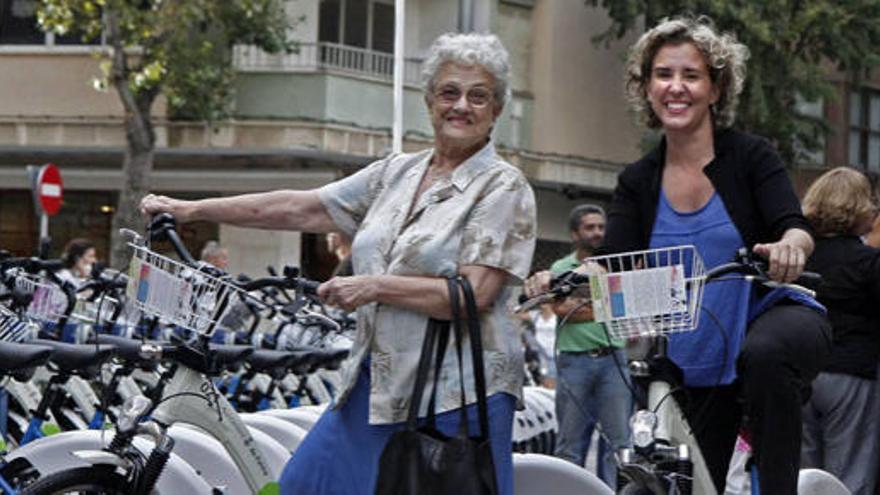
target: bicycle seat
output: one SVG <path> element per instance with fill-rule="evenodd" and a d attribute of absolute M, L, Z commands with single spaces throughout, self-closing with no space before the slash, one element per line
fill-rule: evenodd
<path fill-rule="evenodd" d="M 74 374 L 79 373 L 91 374 L 95 372 L 98 366 L 111 358 L 115 353 L 116 347 L 108 345 L 77 345 L 35 338 L 34 343 L 51 347 L 53 351 L 50 361 L 58 367 L 62 372 Z"/>
<path fill-rule="evenodd" d="M 15 375 L 24 370 L 45 364 L 49 359 L 52 354 L 53 350 L 50 346 L 7 342 L 0 341 L 0 375 Z"/>
<path fill-rule="evenodd" d="M 246 360 L 252 370 L 259 373 L 265 373 L 273 375 L 286 372 L 291 370 L 298 374 L 306 373 L 313 364 L 314 357 L 309 351 L 283 351 L 259 349 L 254 351 Z"/>
<path fill-rule="evenodd" d="M 318 350 L 318 361 L 315 367 L 331 370 L 339 369 L 342 363 L 350 354 L 349 350 L 345 349 L 335 349 L 331 350 Z"/>
<path fill-rule="evenodd" d="M 250 355 L 254 352 L 253 346 L 239 345 L 224 345 L 211 343 L 209 347 L 214 357 L 216 366 L 222 368 L 233 367 L 240 364 Z"/>

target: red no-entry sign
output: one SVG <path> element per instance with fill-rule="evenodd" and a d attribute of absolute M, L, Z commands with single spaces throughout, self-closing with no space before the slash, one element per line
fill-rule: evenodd
<path fill-rule="evenodd" d="M 63 186 L 60 173 L 57 167 L 53 164 L 49 163 L 41 167 L 37 177 L 36 190 L 40 206 L 45 214 L 51 216 L 57 214 L 62 204 Z"/>

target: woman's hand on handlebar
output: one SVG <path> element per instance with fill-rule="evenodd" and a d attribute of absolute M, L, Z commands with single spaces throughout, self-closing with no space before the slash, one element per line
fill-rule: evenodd
<path fill-rule="evenodd" d="M 527 298 L 532 298 L 549 291 L 555 287 L 556 281 L 553 273 L 549 271 L 541 271 L 535 273 L 524 282 L 524 293 Z M 579 266 L 573 270 L 574 273 L 588 275 L 592 275 L 605 273 L 606 271 L 602 266 L 592 261 L 587 261 L 586 263 Z M 560 277 L 566 277 L 563 273 Z"/>
<path fill-rule="evenodd" d="M 370 276 L 362 275 L 355 275 L 357 276 L 335 277 L 321 284 L 318 289 L 318 296 L 327 304 L 341 308 L 347 311 L 353 311 L 358 307 L 376 301 L 376 295 L 377 286 L 375 281 Z"/>
<path fill-rule="evenodd" d="M 185 223 L 191 220 L 189 217 L 189 206 L 191 201 L 180 200 L 161 195 L 147 194 L 141 201 L 139 207 L 140 212 L 145 216 L 149 218 L 162 213 L 168 213 L 175 217 L 178 222 Z"/>
<path fill-rule="evenodd" d="M 776 282 L 793 283 L 803 272 L 806 261 L 813 248 L 812 238 L 805 231 L 798 229 L 789 229 L 778 242 L 765 244 L 756 244 L 753 248 L 753 252 L 767 259 L 769 265 L 767 275 Z"/>
<path fill-rule="evenodd" d="M 553 278 L 552 272 L 546 270 L 537 272 L 530 277 L 527 278 L 524 283 L 524 292 L 527 297 L 531 298 L 546 292 L 550 290 L 551 282 Z"/>

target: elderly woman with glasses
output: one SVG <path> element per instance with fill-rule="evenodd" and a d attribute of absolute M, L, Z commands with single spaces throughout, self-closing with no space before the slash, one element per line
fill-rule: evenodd
<path fill-rule="evenodd" d="M 391 155 L 343 179 L 312 191 L 280 191 L 192 201 L 149 195 L 140 204 L 144 214 L 171 212 L 181 221 L 203 220 L 257 228 L 324 232 L 339 231 L 351 238 L 354 276 L 333 278 L 319 287 L 319 294 L 327 303 L 357 311 L 358 330 L 344 374 L 344 384 L 332 409 L 325 413 L 292 457 L 281 479 L 282 493 L 335 494 L 373 493 L 380 454 L 392 433 L 403 428 L 428 319 L 451 318 L 446 276 L 465 275 L 474 287 L 481 324 L 489 410 L 490 434 L 500 493 L 513 494 L 511 443 L 513 411 L 523 383 L 523 360 L 517 325 L 507 309 L 516 285 L 527 275 L 535 245 L 536 226 L 534 194 L 521 172 L 498 156 L 491 139 L 492 128 L 510 95 L 508 54 L 495 35 L 445 34 L 434 41 L 424 67 L 425 101 L 434 130 L 434 147 L 418 153 Z M 451 435 L 457 428 L 459 402 L 458 379 L 438 383 L 438 427 Z M 457 359 L 448 358 L 441 374 L 458 377 Z M 476 400 L 471 386 L 467 394 L 469 411 Z M 472 377 L 472 364 L 465 359 L 465 377 Z M 476 417 L 473 413 L 471 431 L 476 431 Z"/>

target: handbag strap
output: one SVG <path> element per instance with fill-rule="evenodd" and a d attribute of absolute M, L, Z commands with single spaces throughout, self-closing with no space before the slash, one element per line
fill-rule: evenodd
<path fill-rule="evenodd" d="M 467 404 L 465 391 L 463 365 L 462 346 L 463 334 L 461 318 L 461 307 L 459 295 L 459 289 L 460 277 L 456 276 L 448 279 L 448 287 L 452 318 L 455 335 L 455 347 L 458 360 L 459 376 L 460 402 L 459 413 L 460 417 L 459 421 L 458 434 L 464 437 L 469 437 L 469 427 L 466 408 Z"/>
<path fill-rule="evenodd" d="M 481 433 L 484 438 L 489 438 L 487 394 L 484 367 L 481 329 L 473 289 L 470 283 L 466 277 L 460 276 L 459 281 L 464 297 L 466 305 L 467 320 L 471 346 L 473 368 L 475 380 L 479 419 Z"/>
<path fill-rule="evenodd" d="M 431 363 L 431 354 L 439 334 L 443 333 L 442 327 L 446 327 L 448 336 L 448 322 L 444 322 L 431 318 L 428 322 L 422 347 L 408 413 L 407 418 L 407 429 L 413 430 L 417 428 L 418 412 L 419 411 Z"/>
<path fill-rule="evenodd" d="M 450 331 L 450 323 L 447 321 L 438 321 L 438 325 L 434 328 L 438 335 L 436 346 L 436 353 L 434 361 L 434 378 L 428 406 L 428 423 L 432 428 L 436 428 L 436 422 L 435 418 L 436 408 L 436 399 L 441 370 L 444 360 L 445 352 L 448 346 Z"/>

